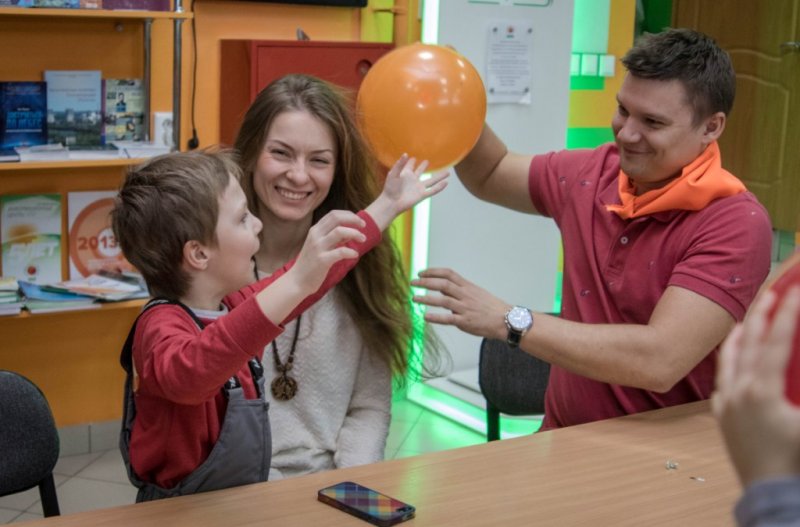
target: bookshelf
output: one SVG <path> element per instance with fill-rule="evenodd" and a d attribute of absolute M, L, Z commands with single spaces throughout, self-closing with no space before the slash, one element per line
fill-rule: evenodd
<path fill-rule="evenodd" d="M 182 22 L 192 19 L 192 14 L 183 12 L 181 0 L 174 0 L 174 11 L 128 11 L 0 7 L 0 80 L 42 80 L 44 69 L 100 69 L 104 78 L 142 78 L 146 93 L 145 110 L 146 120 L 156 111 L 172 111 L 176 123 L 180 123 L 182 34 Z M 118 419 L 121 415 L 123 375 L 117 359 L 124 340 L 144 301 L 137 300 L 103 305 L 102 309 L 0 317 L 0 368 L 17 371 L 35 381 L 47 396 L 59 427 Z M 67 232 L 66 194 L 71 191 L 113 190 L 119 187 L 127 167 L 142 161 L 134 159 L 101 159 L 46 162 L 0 163 L 0 194 L 60 193 L 62 197 L 62 234 Z M 62 277 L 68 277 L 67 239 L 62 236 Z M 174 126 L 174 144 L 180 145 L 180 126 Z"/>
<path fill-rule="evenodd" d="M 120 159 L 75 160 L 63 161 L 20 162 L 0 164 L 0 178 L 6 173 L 21 172 L 50 171 L 63 170 L 72 168 L 115 167 L 125 167 L 138 164 L 145 159 L 130 159 L 122 158 Z"/>
<path fill-rule="evenodd" d="M 105 304 L 99 309 L 69 311 L 31 315 L 26 313 L 12 317 L 0 317 L 0 333 L 2 340 L 0 347 L 0 368 L 19 372 L 34 381 L 42 390 L 47 398 L 59 427 L 120 419 L 124 378 L 119 362 L 119 353 L 129 330 L 143 304 L 143 299 L 123 302 Z"/>
<path fill-rule="evenodd" d="M 49 8 L 30 8 L 2 7 L 2 12 L 0 12 L 0 16 L 17 16 L 71 18 L 92 18 L 135 19 L 139 20 L 147 18 L 152 19 L 192 19 L 192 13 L 171 11 L 136 11 L 116 10 L 94 9 L 71 9 Z"/>

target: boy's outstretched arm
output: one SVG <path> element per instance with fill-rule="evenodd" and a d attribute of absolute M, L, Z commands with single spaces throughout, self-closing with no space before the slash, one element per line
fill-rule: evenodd
<path fill-rule="evenodd" d="M 427 161 L 422 161 L 417 167 L 415 159 L 405 154 L 393 165 L 386 178 L 383 190 L 376 200 L 367 207 L 366 211 L 375 221 L 381 231 L 385 230 L 397 216 L 409 209 L 421 201 L 442 191 L 446 186 L 449 172 L 445 171 L 432 174 L 430 178 L 421 179 L 428 165 Z"/>
<path fill-rule="evenodd" d="M 362 212 L 358 215 L 350 211 L 334 210 L 325 215 L 309 231 L 302 249 L 295 260 L 272 275 L 273 282 L 255 296 L 263 313 L 274 322 L 285 322 L 295 317 L 321 297 L 334 285 L 339 282 L 357 262 L 359 257 L 376 245 L 381 239 L 380 231 L 372 220 Z"/>

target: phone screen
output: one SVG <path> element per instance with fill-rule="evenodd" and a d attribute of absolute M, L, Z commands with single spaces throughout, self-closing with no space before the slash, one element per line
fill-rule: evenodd
<path fill-rule="evenodd" d="M 318 493 L 318 500 L 379 526 L 391 526 L 414 517 L 416 508 L 406 503 L 356 483 L 347 481 L 322 489 Z"/>

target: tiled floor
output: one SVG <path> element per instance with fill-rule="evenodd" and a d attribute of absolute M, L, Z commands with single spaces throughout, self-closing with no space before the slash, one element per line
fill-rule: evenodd
<path fill-rule="evenodd" d="M 128 482 L 124 467 L 117 449 L 88 454 L 62 457 L 55 468 L 56 489 L 62 514 L 68 514 L 83 511 L 133 503 L 136 495 L 134 487 Z M 387 459 L 402 458 L 429 452 L 478 444 L 485 440 L 483 436 L 408 401 L 400 401 L 393 404 L 393 416 L 385 453 Z M 25 492 L 0 498 L 0 524 L 15 523 L 42 517 L 38 489 L 34 488 Z"/>

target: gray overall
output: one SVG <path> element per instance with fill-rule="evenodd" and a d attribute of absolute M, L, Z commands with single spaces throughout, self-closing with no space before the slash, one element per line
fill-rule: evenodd
<path fill-rule="evenodd" d="M 139 489 L 136 500 L 140 502 L 231 487 L 265 481 L 268 477 L 271 458 L 271 435 L 268 414 L 269 403 L 264 400 L 264 384 L 263 368 L 257 358 L 250 359 L 249 365 L 259 398 L 250 400 L 246 399 L 239 379 L 234 376 L 221 388 L 228 401 L 227 407 L 219 437 L 206 460 L 174 487 L 169 489 L 141 480 L 131 467 L 129 455 L 130 439 L 136 412 L 134 396 L 132 389 L 132 345 L 136 326 L 135 322 L 128 336 L 121 355 L 121 363 L 127 374 L 125 383 L 122 428 L 120 436 L 120 448 L 130 481 Z M 155 298 L 145 306 L 142 312 L 154 306 L 167 303 L 180 306 L 189 313 L 201 329 L 205 326 L 188 307 L 180 303 Z"/>

